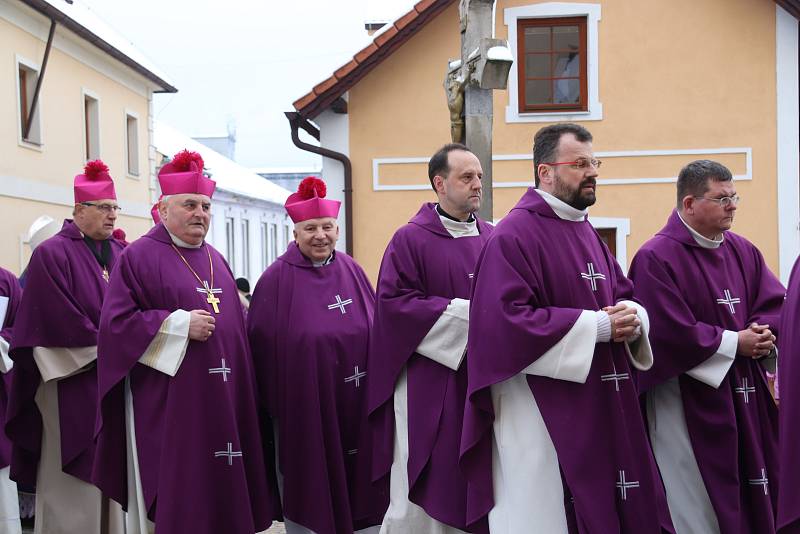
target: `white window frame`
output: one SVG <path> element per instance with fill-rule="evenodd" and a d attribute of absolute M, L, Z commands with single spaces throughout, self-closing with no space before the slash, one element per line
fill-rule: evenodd
<path fill-rule="evenodd" d="M 226 214 L 225 219 L 226 250 L 227 259 L 230 267 L 233 272 L 236 273 L 236 255 L 235 238 L 236 232 L 235 230 L 236 222 L 234 217 Z"/>
<path fill-rule="evenodd" d="M 588 111 L 578 111 L 528 112 L 519 113 L 518 74 L 518 64 L 515 62 L 510 71 L 508 83 L 509 104 L 506 108 L 505 119 L 507 123 L 579 121 L 601 120 L 603 116 L 603 107 L 599 97 L 599 61 L 598 28 L 601 17 L 601 4 L 589 3 L 548 2 L 504 9 L 504 23 L 508 29 L 508 41 L 513 57 L 518 59 L 517 42 L 517 24 L 519 19 L 547 18 L 587 16 L 587 94 Z"/>
<path fill-rule="evenodd" d="M 242 256 L 243 256 L 241 273 L 242 277 L 249 279 L 250 277 L 251 246 L 250 239 L 250 222 L 248 218 L 242 217 L 240 222 L 242 237 Z"/>
<path fill-rule="evenodd" d="M 101 158 L 102 151 L 101 118 L 101 100 L 98 94 L 86 88 L 82 88 L 81 95 L 81 115 L 82 125 L 81 130 L 83 134 L 81 142 L 83 150 L 82 156 L 88 161 Z M 96 153 L 92 154 L 87 146 L 86 117 L 86 101 L 87 97 L 94 100 L 96 103 Z"/>
<path fill-rule="evenodd" d="M 594 228 L 599 229 L 614 229 L 616 237 L 616 259 L 622 269 L 623 273 L 627 275 L 628 266 L 627 243 L 627 239 L 630 234 L 630 218 L 624 218 L 600 217 L 595 217 L 590 214 L 588 219 Z"/>
<path fill-rule="evenodd" d="M 139 129 L 140 119 L 139 114 L 132 110 L 125 109 L 124 114 L 125 121 L 124 126 L 124 151 L 125 171 L 128 178 L 139 180 L 141 176 L 141 169 L 139 163 L 140 146 L 139 139 Z M 130 142 L 129 119 L 135 120 L 135 137 L 133 150 L 131 150 Z"/>
<path fill-rule="evenodd" d="M 19 69 L 22 67 L 36 72 L 37 78 L 41 75 L 41 69 L 39 65 L 21 56 L 16 54 L 14 75 L 16 90 L 16 101 L 15 105 L 16 113 L 17 135 L 18 145 L 25 148 L 39 151 L 43 151 L 44 141 L 44 133 L 42 117 L 43 113 L 43 103 L 41 93 L 34 118 L 36 123 L 35 128 L 39 129 L 38 142 L 33 142 L 23 139 L 22 122 L 22 111 L 20 108 L 21 87 L 19 81 Z"/>

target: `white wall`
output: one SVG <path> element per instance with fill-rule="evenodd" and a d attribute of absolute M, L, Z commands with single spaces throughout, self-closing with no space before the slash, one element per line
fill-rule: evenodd
<path fill-rule="evenodd" d="M 349 114 L 337 114 L 330 110 L 326 110 L 313 121 L 320 127 L 320 146 L 349 156 Z M 344 206 L 344 168 L 341 162 L 328 158 L 323 158 L 323 165 L 322 176 L 326 183 L 328 192 L 327 197 L 343 202 L 338 220 L 340 228 L 340 235 L 336 248 L 341 251 L 346 251 L 346 228 L 350 221 L 346 221 Z"/>

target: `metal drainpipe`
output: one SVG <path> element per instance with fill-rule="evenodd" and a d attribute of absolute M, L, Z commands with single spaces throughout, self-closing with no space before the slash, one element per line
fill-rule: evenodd
<path fill-rule="evenodd" d="M 339 161 L 344 166 L 344 197 L 345 217 L 347 222 L 346 229 L 346 251 L 348 255 L 353 256 L 354 245 L 353 241 L 352 194 L 352 167 L 350 159 L 344 154 L 303 142 L 299 138 L 299 128 L 303 128 L 307 132 L 318 140 L 320 139 L 320 131 L 306 119 L 296 112 L 284 112 L 289 121 L 291 128 L 291 137 L 294 144 L 300 149 Z"/>
<path fill-rule="evenodd" d="M 55 19 L 51 19 L 51 23 L 47 42 L 39 74 L 35 88 L 27 119 L 24 126 L 23 137 L 26 142 L 30 134 L 38 103 L 41 89 L 45 74 L 53 41 L 56 24 Z"/>

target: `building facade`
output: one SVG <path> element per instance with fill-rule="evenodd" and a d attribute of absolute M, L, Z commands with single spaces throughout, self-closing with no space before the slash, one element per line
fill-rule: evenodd
<path fill-rule="evenodd" d="M 61 219 L 71 217 L 73 203 L 73 177 L 80 173 L 86 161 L 100 158 L 109 166 L 122 210 L 117 223 L 133 239 L 144 233 L 151 225 L 149 210 L 155 192 L 154 185 L 155 152 L 152 148 L 152 96 L 154 92 L 173 92 L 177 91 L 164 75 L 123 38 L 100 20 L 79 1 L 68 3 L 63 0 L 0 0 L 0 132 L 0 210 L 4 219 L 4 231 L 0 233 L 0 265 L 19 274 L 27 263 L 31 251 L 25 243 L 29 226 L 42 214 Z"/>
<path fill-rule="evenodd" d="M 676 0 L 540 2 L 529 0 L 497 0 L 494 13 L 494 35 L 508 41 L 514 60 L 507 90 L 494 92 L 493 159 L 494 219 L 501 219 L 533 182 L 532 141 L 537 129 L 561 120 L 581 123 L 594 134 L 596 155 L 602 160 L 597 204 L 590 209 L 590 219 L 603 233 L 624 267 L 642 244 L 661 228 L 676 203 L 674 182 L 682 165 L 699 158 L 717 159 L 733 171 L 742 200 L 734 228 L 759 246 L 771 268 L 785 280 L 800 249 L 800 193 L 798 189 L 798 17 L 800 2 L 793 0 Z M 353 253 L 374 281 L 383 250 L 394 231 L 412 216 L 423 201 L 435 199 L 427 179 L 426 164 L 433 151 L 450 140 L 450 116 L 442 86 L 449 61 L 460 57 L 459 1 L 423 0 L 400 19 L 376 32 L 374 42 L 293 104 L 299 120 L 317 124 L 321 146 L 345 155 L 351 163 Z M 325 157 L 323 173 L 325 180 L 341 178 L 341 164 Z"/>

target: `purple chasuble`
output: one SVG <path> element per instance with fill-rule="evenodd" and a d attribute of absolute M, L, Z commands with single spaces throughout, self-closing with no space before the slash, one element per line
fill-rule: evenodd
<path fill-rule="evenodd" d="M 716 250 L 700 247 L 674 210 L 663 229 L 644 245 L 633 259 L 629 275 L 635 284 L 635 295 L 649 311 L 654 365 L 649 371 L 639 374 L 638 382 L 641 393 L 678 376 L 688 432 L 699 468 L 722 533 L 774 532 L 778 482 L 777 409 L 769 391 L 764 368 L 753 358 L 737 356 L 718 389 L 684 374 L 714 355 L 721 344 L 723 330 L 740 331 L 753 322 L 768 324 L 776 336 L 785 289 L 767 267 L 759 251 L 749 241 L 727 230 L 722 244 Z"/>
<path fill-rule="evenodd" d="M 42 440 L 42 419 L 34 398 L 42 378 L 33 356 L 33 347 L 58 348 L 75 348 L 97 346 L 97 331 L 103 299 L 108 283 L 103 276 L 103 269 L 86 243 L 78 227 L 70 220 L 66 220 L 60 232 L 35 248 L 26 271 L 26 286 L 15 323 L 11 357 L 15 362 L 6 423 L 6 433 L 12 442 L 11 478 L 30 491 L 35 487 Z M 94 417 L 97 407 L 97 379 L 96 368 L 93 363 L 89 368 L 77 374 L 58 380 L 58 405 L 60 426 L 62 471 L 89 483 L 94 453 Z M 110 272 L 124 246 L 110 237 L 111 252 L 107 268 Z"/>
<path fill-rule="evenodd" d="M 7 270 L 0 268 L 0 296 L 8 299 L 6 310 L 4 318 L 0 317 L 1 325 L 0 336 L 9 344 L 13 343 L 13 329 L 22 294 L 22 289 L 15 275 Z M 10 388 L 14 371 L 12 370 L 0 377 L 0 422 L 4 428 Z M 0 469 L 10 465 L 12 445 L 4 430 L 0 434 Z"/>
<path fill-rule="evenodd" d="M 467 483 L 458 468 L 458 455 L 467 385 L 467 365 L 463 363 L 457 372 L 414 352 L 454 297 L 468 299 L 474 271 L 478 257 L 493 228 L 482 220 L 477 220 L 479 236 L 453 238 L 443 225 L 433 203 L 425 203 L 411 221 L 396 232 L 385 251 L 379 275 L 376 317 L 370 349 L 369 415 L 373 436 L 373 480 L 388 480 L 392 464 L 395 427 L 393 398 L 396 382 L 406 367 L 408 390 L 408 460 L 409 500 L 420 506 L 434 519 L 462 530 L 467 529 L 466 510 Z"/>
<path fill-rule="evenodd" d="M 471 523 L 484 519 L 493 505 L 492 482 L 492 448 L 494 411 L 490 387 L 518 374 L 560 341 L 569 332 L 583 310 L 598 310 L 632 297 L 633 288 L 589 221 L 575 222 L 560 219 L 532 187 L 497 227 L 479 258 L 470 310 L 470 332 L 468 350 L 469 384 L 461 446 L 461 465 L 470 482 L 468 512 Z M 588 376 L 584 384 L 527 374 L 527 380 L 555 448 L 562 476 L 568 524 L 572 532 L 646 534 L 672 530 L 665 497 L 648 442 L 636 394 L 630 379 L 631 366 L 622 343 L 596 343 Z M 604 378 L 612 374 L 625 379 L 611 380 Z"/>
<path fill-rule="evenodd" d="M 207 243 L 199 248 L 177 248 L 202 281 L 207 281 L 219 301 L 219 313 L 214 312 L 200 283 L 172 246 L 172 241 L 163 224 L 158 224 L 140 239 L 131 244 L 120 257 L 106 297 L 99 333 L 98 372 L 100 407 L 97 428 L 97 451 L 92 480 L 107 495 L 127 507 L 127 486 L 124 385 L 127 376 L 133 399 L 136 443 L 144 499 L 149 519 L 155 521 L 157 533 L 248 534 L 266 529 L 280 513 L 271 465 L 265 465 L 257 414 L 257 400 L 252 360 L 246 339 L 245 324 L 234 279 L 224 258 Z M 185 357 L 174 377 L 138 362 L 166 318 L 176 310 L 208 310 L 216 320 L 214 333 L 205 343 L 189 339 Z M 214 271 L 209 264 L 209 251 Z"/>
<path fill-rule="evenodd" d="M 283 478 L 283 509 L 285 517 L 319 534 L 345 534 L 380 523 L 388 505 L 387 487 L 372 488 L 369 476 L 370 450 L 366 420 L 366 386 L 372 378 L 367 365 L 367 352 L 374 308 L 374 292 L 363 270 L 346 254 L 337 251 L 332 262 L 315 268 L 293 242 L 286 252 L 263 273 L 254 290 L 248 315 L 249 336 L 266 411 L 278 427 L 278 466 Z"/>
<path fill-rule="evenodd" d="M 779 342 L 779 370 L 778 374 L 781 402 L 779 413 L 780 425 L 778 506 L 777 529 L 782 534 L 800 534 L 800 481 L 800 431 L 798 427 L 800 403 L 798 384 L 800 384 L 800 259 L 794 265 L 788 284 L 788 289 L 780 320 L 782 330 Z"/>

